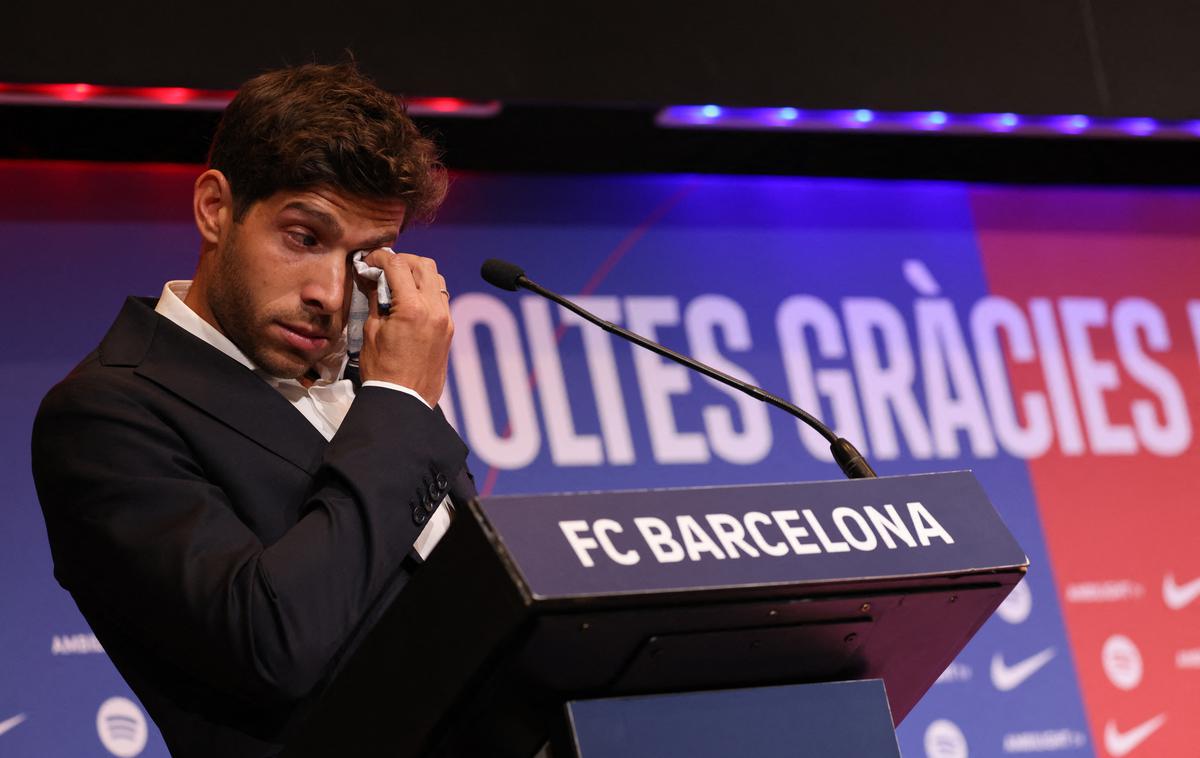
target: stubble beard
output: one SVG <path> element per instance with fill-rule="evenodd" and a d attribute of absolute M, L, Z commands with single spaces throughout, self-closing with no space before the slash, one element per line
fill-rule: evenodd
<path fill-rule="evenodd" d="M 310 315 L 255 313 L 253 291 L 246 278 L 237 243 L 237 233 L 230 235 L 226 248 L 218 255 L 215 279 L 209 287 L 209 305 L 224 334 L 258 367 L 272 376 L 283 379 L 296 379 L 304 375 L 311 367 L 303 358 L 271 346 L 268 330 L 275 319 L 312 322 Z"/>

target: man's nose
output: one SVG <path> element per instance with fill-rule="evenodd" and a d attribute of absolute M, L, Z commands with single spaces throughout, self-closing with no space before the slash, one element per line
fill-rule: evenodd
<path fill-rule="evenodd" d="M 320 261 L 314 262 L 307 275 L 301 296 L 306 306 L 327 314 L 339 313 L 344 305 L 349 273 L 349 266 L 345 258 L 331 255 L 322 257 Z"/>

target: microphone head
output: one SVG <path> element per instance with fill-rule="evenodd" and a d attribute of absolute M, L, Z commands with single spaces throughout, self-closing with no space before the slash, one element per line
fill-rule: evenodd
<path fill-rule="evenodd" d="M 519 280 L 524 277 L 524 271 L 518 265 L 495 258 L 484 261 L 481 268 L 481 275 L 484 280 L 495 287 L 511 291 L 517 291 Z"/>

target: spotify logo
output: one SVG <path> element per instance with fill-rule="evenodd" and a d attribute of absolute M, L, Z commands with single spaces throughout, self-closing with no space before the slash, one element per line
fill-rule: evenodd
<path fill-rule="evenodd" d="M 140 754 L 145 748 L 148 738 L 148 729 L 146 719 L 138 705 L 125 697 L 111 697 L 101 704 L 96 717 L 96 727 L 101 743 L 111 754 L 120 758 L 132 758 Z"/>

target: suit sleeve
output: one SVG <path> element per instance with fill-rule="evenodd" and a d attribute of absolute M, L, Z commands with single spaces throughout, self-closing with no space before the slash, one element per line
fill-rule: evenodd
<path fill-rule="evenodd" d="M 224 492 L 207 480 L 181 435 L 120 387 L 97 381 L 74 381 L 55 388 L 40 408 L 33 435 L 34 474 L 53 546 L 56 575 L 90 617 L 95 612 L 158 659 L 179 668 L 196 682 L 247 702 L 289 702 L 303 697 L 325 678 L 364 618 L 392 596 L 404 560 L 420 530 L 407 504 L 425 479 L 441 474 L 452 481 L 465 466 L 466 448 L 442 416 L 411 397 L 381 388 L 363 388 L 328 447 L 296 524 L 280 539 L 266 547 L 236 515 Z"/>

